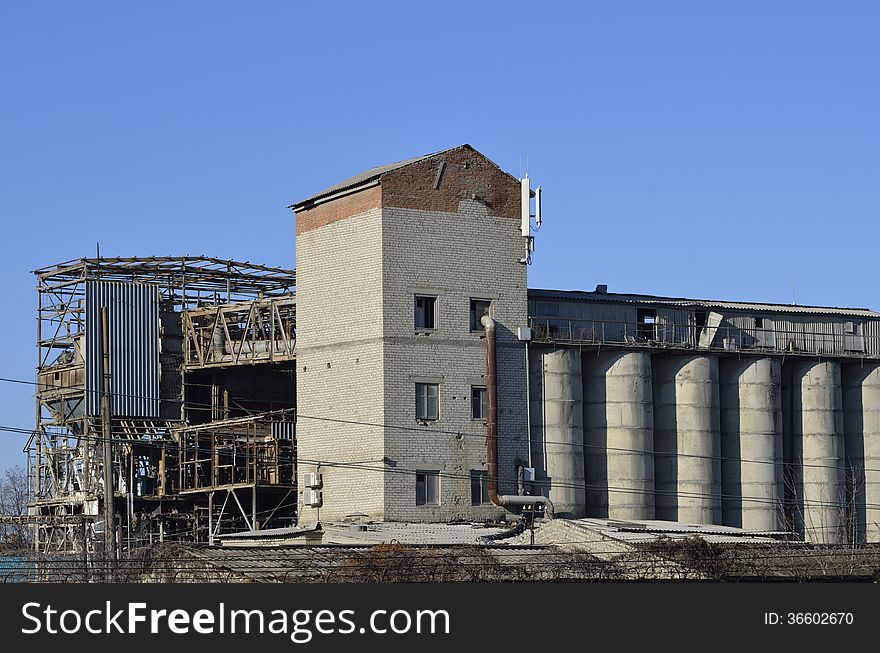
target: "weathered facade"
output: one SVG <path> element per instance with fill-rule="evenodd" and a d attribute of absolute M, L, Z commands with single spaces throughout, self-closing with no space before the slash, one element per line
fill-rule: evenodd
<path fill-rule="evenodd" d="M 498 479 L 504 493 L 548 494 L 558 515 L 723 524 L 759 531 L 792 530 L 817 543 L 880 539 L 876 417 L 880 402 L 873 379 L 880 359 L 880 315 L 869 310 L 773 305 L 589 292 L 526 290 L 525 240 L 520 221 L 524 203 L 521 185 L 467 145 L 365 172 L 295 205 L 300 282 L 298 306 L 302 327 L 297 353 L 300 474 L 320 471 L 320 482 L 300 509 L 300 520 L 360 518 L 423 521 L 489 518 L 503 511 L 480 500 L 469 481 L 487 467 L 484 422 L 472 419 L 471 389 L 485 384 L 484 334 L 468 321 L 469 301 L 484 298 L 502 333 L 498 363 L 499 449 Z M 437 387 L 437 414 L 421 420 L 419 391 L 425 385 Z M 440 475 L 437 496 L 424 496 L 425 471 Z M 419 323 L 423 297 L 431 298 L 432 324 Z M 516 338 L 526 325 L 531 337 Z"/>
<path fill-rule="evenodd" d="M 295 205 L 297 224 L 299 337 L 297 347 L 297 373 L 299 378 L 297 438 L 301 453 L 300 475 L 311 470 L 322 474 L 320 506 L 302 505 L 300 519 L 338 519 L 358 513 L 373 519 L 432 521 L 496 518 L 505 512 L 485 501 L 473 506 L 471 494 L 472 473 L 486 472 L 485 419 L 472 413 L 472 391 L 486 387 L 486 355 L 482 327 L 471 328 L 471 300 L 491 302 L 491 314 L 499 326 L 499 392 L 504 398 L 499 419 L 501 464 L 508 470 L 527 463 L 524 349 L 515 336 L 516 327 L 526 324 L 526 277 L 519 226 L 520 183 L 467 145 L 432 156 L 369 173 Z M 416 419 L 416 386 L 437 388 L 437 414 Z M 416 479 L 425 484 L 436 484 L 436 494 L 416 505 Z M 419 324 L 415 314 L 419 297 L 429 304 L 427 320 Z M 502 491 L 516 492 L 513 472 L 502 479 Z"/>
<path fill-rule="evenodd" d="M 37 428 L 31 448 L 32 522 L 39 525 L 38 547 L 66 549 L 103 536 L 104 444 L 110 442 L 113 494 L 121 540 L 128 546 L 165 538 L 212 542 L 221 534 L 332 521 L 440 522 L 495 521 L 521 511 L 628 522 L 656 520 L 735 527 L 750 532 L 790 531 L 816 543 L 880 542 L 880 314 L 867 310 L 728 302 L 593 292 L 527 289 L 531 247 L 529 182 L 512 177 L 468 145 L 363 172 L 295 204 L 297 271 L 203 258 L 85 259 L 38 270 L 40 310 Z M 101 320 L 108 312 L 110 390 L 105 392 Z"/>

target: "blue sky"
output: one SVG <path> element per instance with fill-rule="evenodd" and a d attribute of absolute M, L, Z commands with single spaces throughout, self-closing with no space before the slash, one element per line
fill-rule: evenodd
<path fill-rule="evenodd" d="M 0 7 L 0 210 L 3 227 L 4 330 L 0 376 L 31 379 L 35 370 L 33 284 L 30 269 L 94 253 L 97 240 L 104 255 L 203 254 L 294 266 L 294 228 L 287 204 L 364 168 L 468 142 L 515 175 L 524 166 L 544 189 L 544 223 L 530 275 L 531 287 L 590 289 L 605 282 L 611 291 L 783 302 L 809 303 L 880 308 L 876 277 L 877 221 L 880 210 L 880 4 L 872 2 L 669 2 L 490 3 L 94 2 L 3 3 Z M 32 388 L 0 383 L 0 425 L 33 426 Z M 19 437 L 0 434 L 0 468 L 22 461 Z"/>

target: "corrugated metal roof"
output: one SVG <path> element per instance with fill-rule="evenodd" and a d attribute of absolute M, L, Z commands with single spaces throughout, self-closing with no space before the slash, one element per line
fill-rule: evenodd
<path fill-rule="evenodd" d="M 437 545 L 480 544 L 484 537 L 506 532 L 510 526 L 487 526 L 483 524 L 405 523 L 401 522 L 375 522 L 366 525 L 366 530 L 351 530 L 348 524 L 339 524 L 329 523 L 324 525 L 324 543 L 347 544 L 365 543 L 372 544 L 395 542 L 403 544 L 428 544 Z"/>
<path fill-rule="evenodd" d="M 381 175 L 430 158 L 461 147 L 473 148 L 467 144 L 463 144 L 451 148 L 389 164 L 373 167 L 329 187 L 309 197 L 294 203 L 288 207 L 296 210 L 308 203 L 314 202 L 324 197 L 340 192 L 352 189 L 378 179 Z"/>
<path fill-rule="evenodd" d="M 222 534 L 217 537 L 221 540 L 232 539 L 269 539 L 282 537 L 285 538 L 314 533 L 318 533 L 321 529 L 320 525 L 316 525 L 311 527 L 285 527 L 259 530 L 257 531 L 245 531 L 232 533 Z"/>
<path fill-rule="evenodd" d="M 545 299 L 613 303 L 630 303 L 652 305 L 670 305 L 674 306 L 783 313 L 816 314 L 880 318 L 880 313 L 866 308 L 847 308 L 749 302 L 739 302 L 715 300 L 662 297 L 653 295 L 599 292 L 591 291 L 571 291 L 540 289 L 528 289 L 529 299 Z"/>

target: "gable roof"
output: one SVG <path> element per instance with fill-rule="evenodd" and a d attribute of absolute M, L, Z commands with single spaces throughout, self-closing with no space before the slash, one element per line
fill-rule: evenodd
<path fill-rule="evenodd" d="M 420 162 L 456 149 L 465 148 L 478 152 L 468 144 L 463 144 L 454 147 L 389 164 L 373 167 L 337 183 L 287 207 L 295 211 L 302 208 L 307 204 L 313 204 L 338 193 L 351 192 L 368 185 L 373 185 L 383 174 Z"/>

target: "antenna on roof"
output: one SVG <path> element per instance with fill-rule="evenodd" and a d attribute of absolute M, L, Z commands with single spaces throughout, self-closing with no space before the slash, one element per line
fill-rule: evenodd
<path fill-rule="evenodd" d="M 521 234 L 525 241 L 525 256 L 518 261 L 523 264 L 531 264 L 531 255 L 534 250 L 534 236 L 531 235 L 531 218 L 534 217 L 536 221 L 536 229 L 541 227 L 541 190 L 539 186 L 535 192 L 531 190 L 527 172 L 524 177 L 520 179 L 521 189 Z M 535 196 L 535 213 L 533 214 L 531 210 L 531 198 Z"/>
<path fill-rule="evenodd" d="M 96 242 L 96 258 L 100 259 L 101 258 L 100 251 L 100 243 L 98 242 Z"/>

